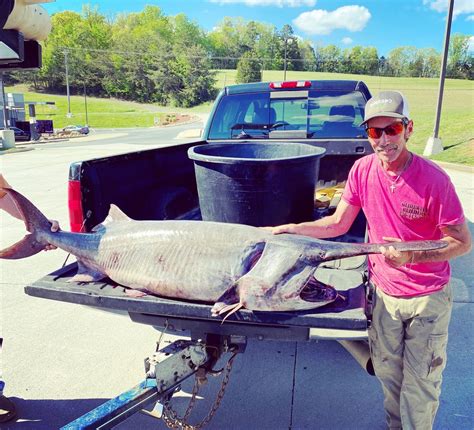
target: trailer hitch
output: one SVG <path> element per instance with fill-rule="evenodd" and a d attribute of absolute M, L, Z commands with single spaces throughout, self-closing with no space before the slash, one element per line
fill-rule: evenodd
<path fill-rule="evenodd" d="M 187 378 L 197 371 L 198 368 L 208 362 L 210 358 L 206 349 L 206 345 L 201 342 L 182 340 L 178 340 L 153 354 L 152 356 L 145 359 L 145 369 L 147 378 L 155 378 L 158 394 L 163 394 L 173 389 Z"/>
<path fill-rule="evenodd" d="M 137 412 L 143 411 L 157 418 L 161 418 L 169 426 L 179 423 L 186 429 L 200 428 L 209 422 L 219 406 L 229 379 L 229 373 L 236 355 L 245 350 L 246 342 L 245 337 L 233 336 L 208 335 L 205 341 L 199 340 L 178 340 L 158 350 L 145 360 L 146 379 L 131 389 L 108 401 L 61 428 L 61 430 L 75 430 L 110 429 L 124 421 Z M 197 427 L 185 423 L 194 405 L 197 393 L 201 385 L 207 381 L 207 375 L 215 376 L 225 371 L 222 385 L 217 398 L 211 410 L 204 420 Z M 183 418 L 179 418 L 170 405 L 171 398 L 185 380 L 193 374 L 197 374 L 190 403 L 187 412 Z M 212 369 L 222 355 L 227 352 L 232 353 L 231 357 L 224 368 L 220 370 Z M 143 409 L 151 405 L 155 405 L 153 413 L 148 412 Z"/>
<path fill-rule="evenodd" d="M 171 429 L 196 430 L 201 429 L 209 423 L 217 411 L 223 399 L 230 378 L 230 374 L 234 360 L 238 353 L 244 353 L 246 345 L 246 338 L 242 336 L 224 336 L 212 334 L 206 335 L 206 349 L 209 360 L 198 368 L 195 374 L 195 381 L 193 386 L 189 403 L 184 414 L 180 417 L 176 411 L 172 408 L 171 401 L 172 395 L 164 398 L 161 403 L 157 403 L 155 410 L 158 406 L 159 410 L 155 416 L 160 417 L 167 426 Z M 190 424 L 188 420 L 192 412 L 201 387 L 208 382 L 208 375 L 216 377 L 223 374 L 221 386 L 213 403 L 207 415 L 197 424 Z M 215 365 L 223 353 L 231 353 L 231 356 L 223 368 L 219 369 L 214 369 Z"/>

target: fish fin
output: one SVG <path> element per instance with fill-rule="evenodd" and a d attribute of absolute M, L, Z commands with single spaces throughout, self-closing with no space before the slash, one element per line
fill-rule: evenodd
<path fill-rule="evenodd" d="M 133 221 L 132 218 L 128 217 L 123 211 L 114 204 L 111 204 L 110 207 L 109 212 L 106 218 L 103 223 L 104 224 L 106 225 L 112 222 L 127 221 Z"/>
<path fill-rule="evenodd" d="M 99 281 L 105 278 L 107 275 L 103 273 L 89 268 L 82 262 L 78 260 L 78 270 L 76 274 L 70 279 L 66 282 L 72 283 L 73 282 L 87 282 L 85 283 Z"/>
<path fill-rule="evenodd" d="M 143 297 L 148 295 L 146 292 L 134 289 L 127 288 L 126 290 L 125 288 L 125 294 L 129 297 L 136 298 Z"/>
<path fill-rule="evenodd" d="M 221 315 L 227 311 L 229 311 L 225 316 L 222 321 L 221 324 L 222 325 L 228 317 L 238 311 L 242 308 L 243 308 L 243 304 L 241 303 L 236 303 L 238 304 L 230 305 L 222 309 L 219 313 L 219 315 Z"/>
<path fill-rule="evenodd" d="M 105 229 L 107 225 L 115 222 L 128 221 L 133 221 L 133 219 L 129 217 L 120 209 L 114 204 L 111 204 L 110 207 L 109 212 L 107 216 L 103 222 L 95 226 L 92 230 L 94 232 L 99 232 Z"/>
<path fill-rule="evenodd" d="M 7 259 L 19 259 L 28 257 L 36 254 L 43 250 L 45 246 L 44 244 L 37 241 L 34 235 L 30 234 L 26 234 L 24 238 L 11 246 L 0 251 L 0 258 Z"/>
<path fill-rule="evenodd" d="M 0 191 L 5 194 L 3 198 L 11 198 L 14 205 L 18 210 L 25 224 L 25 226 L 30 235 L 26 235 L 22 240 L 5 249 L 0 251 L 0 258 L 9 259 L 18 259 L 28 257 L 41 251 L 49 243 L 38 233 L 47 232 L 51 233 L 51 224 L 45 216 L 28 199 L 18 192 L 10 188 L 0 188 Z"/>
<path fill-rule="evenodd" d="M 239 298 L 238 285 L 234 284 L 226 290 L 216 301 L 211 310 L 212 316 L 217 316 L 221 314 L 221 312 L 225 312 L 225 308 L 234 306 L 240 302 Z"/>

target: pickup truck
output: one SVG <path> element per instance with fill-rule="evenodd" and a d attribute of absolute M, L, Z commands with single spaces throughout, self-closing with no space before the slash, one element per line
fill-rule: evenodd
<path fill-rule="evenodd" d="M 362 81 L 302 81 L 255 83 L 228 86 L 219 93 L 202 133 L 202 140 L 72 163 L 69 173 L 69 209 L 71 231 L 88 232 L 105 219 L 112 202 L 132 218 L 139 220 L 200 220 L 201 216 L 194 165 L 187 155 L 190 147 L 210 143 L 303 143 L 324 148 L 326 153 L 320 161 L 316 190 L 344 184 L 349 170 L 356 160 L 372 151 L 364 129 L 360 125 L 370 92 Z M 65 266 L 26 287 L 29 295 L 128 313 L 133 321 L 172 331 L 190 333 L 191 341 L 204 342 L 208 354 L 208 344 L 217 342 L 221 352 L 243 350 L 247 338 L 299 341 L 315 339 L 365 340 L 370 322 L 370 291 L 365 255 L 329 262 L 320 266 L 316 273 L 316 278 L 335 287 L 339 293 L 338 299 L 329 305 L 309 311 L 287 312 L 254 312 L 243 310 L 230 316 L 223 325 L 220 319 L 211 316 L 212 303 L 188 302 L 153 296 L 130 298 L 110 280 L 84 285 L 66 282 L 76 273 L 76 262 Z M 366 237 L 366 220 L 361 213 L 347 234 L 334 240 L 363 243 Z M 169 383 L 156 376 L 153 400 L 167 393 L 179 383 L 175 380 Z M 315 207 L 314 216 L 318 217 L 332 209 Z M 156 396 L 156 383 L 161 388 L 160 395 Z M 192 347 L 187 344 L 176 349 Z M 150 375 L 150 363 L 146 369 Z M 107 419 L 111 418 L 107 407 Z"/>

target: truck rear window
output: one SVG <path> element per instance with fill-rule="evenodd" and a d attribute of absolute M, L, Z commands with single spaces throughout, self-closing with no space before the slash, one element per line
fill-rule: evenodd
<path fill-rule="evenodd" d="M 222 97 L 216 109 L 209 133 L 209 139 L 269 138 L 278 137 L 278 132 L 295 130 L 306 132 L 307 138 L 366 138 L 366 132 L 360 125 L 363 119 L 365 100 L 361 92 L 319 91 L 286 91 L 282 93 L 276 92 L 229 95 Z"/>

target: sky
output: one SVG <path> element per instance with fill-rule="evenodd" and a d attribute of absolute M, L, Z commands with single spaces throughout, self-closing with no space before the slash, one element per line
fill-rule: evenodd
<path fill-rule="evenodd" d="M 206 31 L 212 31 L 226 17 L 240 17 L 247 21 L 254 20 L 273 25 L 280 29 L 286 24 L 291 25 L 296 35 L 312 42 L 313 46 L 334 44 L 343 49 L 358 45 L 376 47 L 379 55 L 387 56 L 392 49 L 401 46 L 414 46 L 418 48 L 433 48 L 441 53 L 443 49 L 449 0 L 161 0 L 100 0 L 83 2 L 79 0 L 58 0 L 42 5 L 51 14 L 67 10 L 81 12 L 82 4 L 97 6 L 100 13 L 110 18 L 120 13 L 140 12 L 147 5 L 158 5 L 166 16 L 171 16 L 182 13 Z M 459 33 L 470 36 L 470 51 L 474 52 L 474 0 L 455 0 L 451 34 Z"/>

